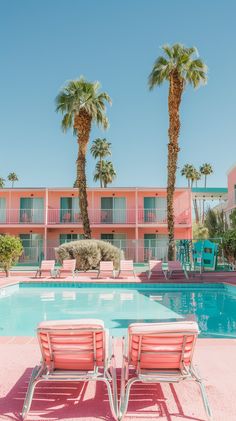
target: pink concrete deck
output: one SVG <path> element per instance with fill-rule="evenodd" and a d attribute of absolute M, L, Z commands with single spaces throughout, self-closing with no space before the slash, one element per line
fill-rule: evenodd
<path fill-rule="evenodd" d="M 106 387 L 101 384 L 77 384 L 73 383 L 65 384 L 42 383 L 36 390 L 31 410 L 27 420 L 31 421 L 56 420 L 71 421 L 84 420 L 88 421 L 103 420 L 109 421 L 113 419 L 109 407 Z M 236 421 L 236 366 L 235 362 L 236 348 L 236 340 L 212 339 L 199 339 L 197 345 L 195 360 L 201 373 L 204 378 L 210 403 L 212 408 L 214 421 Z M 150 421 L 155 419 L 169 421 L 202 421 L 206 419 L 199 392 L 196 384 L 188 382 L 175 385 L 145 385 L 137 384 L 131 391 L 131 397 L 126 420 Z M 34 338 L 28 337 L 0 337 L 0 371 L 1 375 L 0 388 L 0 420 L 19 420 L 25 394 L 32 367 L 40 361 L 39 349 Z M 119 370 L 121 357 L 120 341 L 118 339 L 116 344 L 117 356 L 117 364 Z"/>
<path fill-rule="evenodd" d="M 73 278 L 72 276 L 64 278 L 56 278 L 57 282 L 63 282 L 68 281 L 81 283 L 91 282 L 92 281 L 101 283 L 105 282 L 114 283 L 128 282 L 141 283 L 180 283 L 225 283 L 236 284 L 236 272 L 220 272 L 205 272 L 202 274 L 190 274 L 189 281 L 181 274 L 173 274 L 172 278 L 166 280 L 163 274 L 154 275 L 148 280 L 146 272 L 136 273 L 136 278 L 132 275 L 119 277 L 114 279 L 110 277 L 102 278 L 97 279 L 97 273 L 91 272 L 81 273 Z M 0 287 L 21 282 L 50 282 L 55 281 L 55 279 L 50 277 L 44 278 L 35 278 L 35 271 L 25 273 L 21 271 L 22 272 L 13 272 L 9 278 L 6 278 L 2 272 L 0 275 Z"/>

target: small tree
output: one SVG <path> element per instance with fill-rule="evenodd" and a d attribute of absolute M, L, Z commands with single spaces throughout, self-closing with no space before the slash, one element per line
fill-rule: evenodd
<path fill-rule="evenodd" d="M 7 277 L 9 276 L 9 272 L 11 267 L 15 264 L 16 264 L 23 251 L 23 247 L 21 241 L 18 237 L 7 235 L 6 236 L 0 235 L 0 266 L 5 272 Z"/>
<path fill-rule="evenodd" d="M 223 247 L 224 253 L 228 261 L 234 265 L 235 265 L 236 257 L 236 230 L 234 229 L 230 230 L 228 230 L 224 233 L 223 240 Z"/>
<path fill-rule="evenodd" d="M 195 223 L 193 226 L 193 239 L 197 239 L 198 240 L 203 239 L 208 239 L 209 235 L 208 228 L 203 225 L 200 222 L 199 224 Z"/>
<path fill-rule="evenodd" d="M 236 209 L 234 209 L 229 216 L 230 222 L 230 228 L 234 229 L 235 231 L 236 229 Z"/>

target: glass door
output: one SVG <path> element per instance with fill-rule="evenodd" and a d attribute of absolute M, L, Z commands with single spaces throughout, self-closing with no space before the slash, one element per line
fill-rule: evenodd
<path fill-rule="evenodd" d="M 113 197 L 102 197 L 101 200 L 101 222 L 104 223 L 112 223 L 113 221 Z"/>
<path fill-rule="evenodd" d="M 126 198 L 124 197 L 116 197 L 114 198 L 113 199 L 113 223 L 125 223 L 126 221 Z"/>
<path fill-rule="evenodd" d="M 4 198 L 0 198 L 0 223 L 5 223 L 6 221 L 6 199 Z"/>

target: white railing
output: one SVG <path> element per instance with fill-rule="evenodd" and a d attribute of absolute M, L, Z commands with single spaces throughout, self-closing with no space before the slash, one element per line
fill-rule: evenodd
<path fill-rule="evenodd" d="M 45 209 L 0 209 L 0 224 L 44 224 Z"/>

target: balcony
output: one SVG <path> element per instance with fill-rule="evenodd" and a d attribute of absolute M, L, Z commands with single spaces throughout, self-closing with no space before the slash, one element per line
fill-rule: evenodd
<path fill-rule="evenodd" d="M 0 225 L 11 224 L 22 224 L 20 225 L 29 224 L 44 224 L 44 217 L 45 213 L 44 209 L 0 209 Z"/>
<path fill-rule="evenodd" d="M 88 212 L 91 225 L 110 224 L 135 224 L 135 210 L 133 209 L 88 209 Z M 65 209 L 48 209 L 48 225 L 61 224 L 65 225 L 70 224 L 77 224 L 82 225 L 81 213 L 79 210 Z"/>
<path fill-rule="evenodd" d="M 138 223 L 146 225 L 147 224 L 152 224 L 163 225 L 167 224 L 167 209 L 161 208 L 163 209 L 139 209 L 138 212 Z M 191 224 L 191 215 L 189 210 L 174 209 L 175 215 L 175 224 L 181 224 L 185 225 L 187 224 Z"/>

